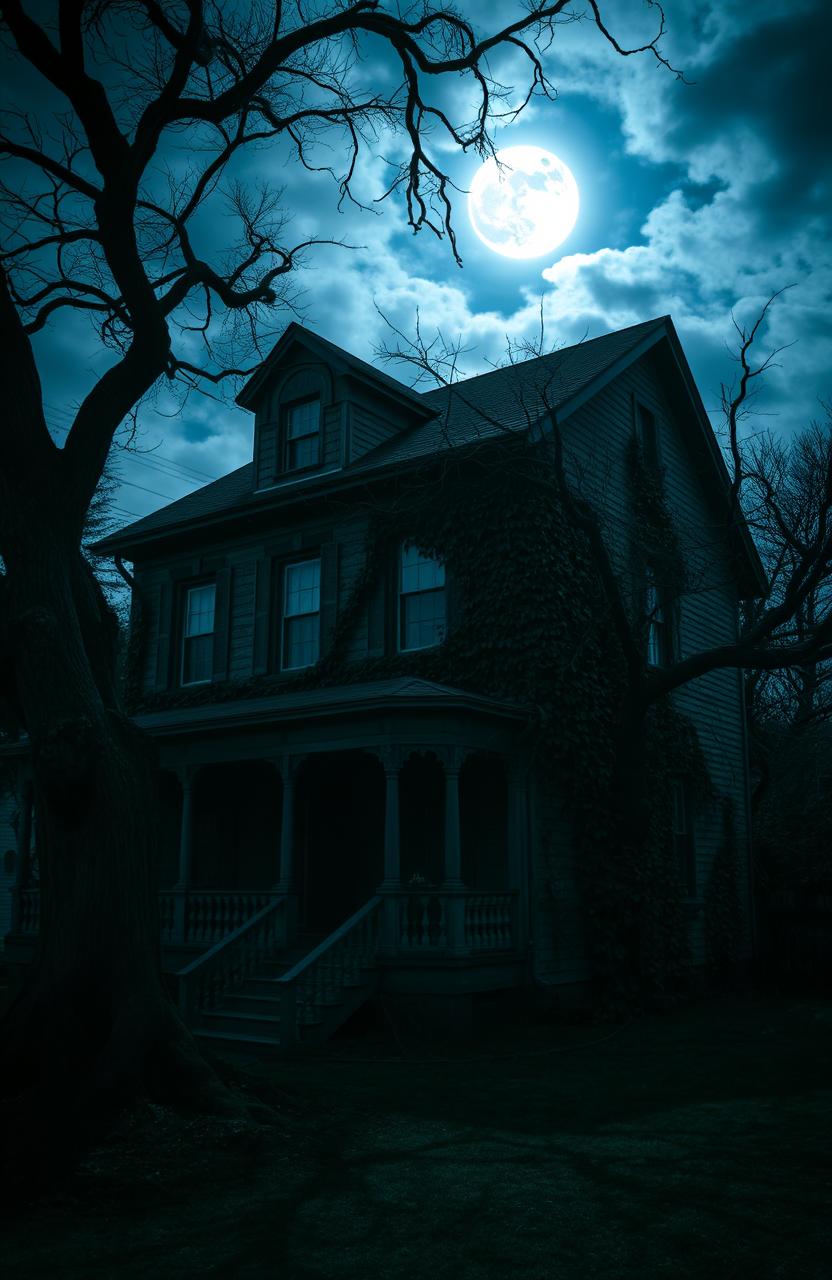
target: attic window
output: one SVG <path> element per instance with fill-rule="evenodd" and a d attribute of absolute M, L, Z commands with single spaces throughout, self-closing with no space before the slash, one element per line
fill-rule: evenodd
<path fill-rule="evenodd" d="M 648 467 L 654 469 L 659 467 L 660 463 L 658 433 L 658 428 L 655 416 L 652 411 L 642 404 L 636 403 L 635 412 L 637 437 L 641 447 L 644 464 Z"/>
<path fill-rule="evenodd" d="M 291 404 L 286 407 L 284 421 L 284 438 L 285 442 L 284 455 L 286 471 L 302 470 L 318 466 L 320 461 L 320 398 L 316 397 Z"/>

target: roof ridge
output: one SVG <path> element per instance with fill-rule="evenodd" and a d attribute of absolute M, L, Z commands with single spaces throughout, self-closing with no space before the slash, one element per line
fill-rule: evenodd
<path fill-rule="evenodd" d="M 591 344 L 622 335 L 638 329 L 648 329 L 672 318 L 668 315 L 664 315 L 616 330 L 612 330 L 551 351 L 539 356 L 530 356 L 525 359 L 496 367 L 420 393 L 426 398 L 451 391 L 458 387 L 498 374 L 503 374 L 515 369 L 520 369 L 527 365 L 565 355 L 573 351 L 584 350 Z"/>

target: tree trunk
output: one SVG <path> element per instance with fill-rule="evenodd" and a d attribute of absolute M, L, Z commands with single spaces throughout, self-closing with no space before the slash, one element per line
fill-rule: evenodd
<path fill-rule="evenodd" d="M 5 1101 L 0 1126 L 6 1145 L 2 1171 L 19 1187 L 38 1187 L 70 1167 L 119 1106 L 137 1096 L 210 1105 L 223 1101 L 221 1087 L 201 1058 L 165 991 L 161 972 L 155 874 L 157 841 L 153 747 L 117 707 L 106 641 L 106 606 L 79 551 L 62 549 L 60 534 L 33 519 L 17 555 L 6 553 L 8 630 L 17 696 L 31 745 L 41 900 L 41 927 L 35 960 L 21 993 L 0 1026 L 0 1090 Z"/>

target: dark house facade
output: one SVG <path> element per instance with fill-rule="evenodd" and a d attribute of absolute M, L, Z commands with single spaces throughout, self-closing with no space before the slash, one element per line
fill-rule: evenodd
<path fill-rule="evenodd" d="M 325 1037 L 375 990 L 462 1017 L 475 994 L 538 984 L 572 988 L 589 977 L 568 798 L 540 803 L 534 761 L 535 649 L 530 647 L 524 696 L 507 696 L 477 679 L 458 652 L 448 680 L 441 658 L 466 624 L 465 601 L 477 597 L 463 548 L 452 565 L 407 514 L 438 497 L 494 483 L 505 441 L 545 430 L 546 411 L 555 411 L 575 474 L 604 514 L 622 574 L 630 573 L 628 540 L 634 517 L 625 475 L 627 450 L 636 437 L 648 462 L 660 469 L 695 585 L 671 606 L 648 576 L 648 661 L 735 637 L 740 597 L 761 590 L 759 562 L 742 530 L 728 546 L 717 517 L 728 491 L 724 466 L 671 322 L 666 317 L 422 395 L 294 323 L 237 399 L 255 418 L 252 462 L 108 538 L 96 548 L 132 563 L 134 590 L 129 680 L 136 720 L 159 744 L 162 839 L 158 869 L 163 955 L 184 1011 L 203 1036 L 286 1046 Z M 675 700 L 696 728 L 711 778 L 734 802 L 742 854 L 746 948 L 750 943 L 746 745 L 739 674 L 721 670 L 680 691 Z M 703 963 L 702 897 L 719 835 L 717 816 L 697 812 L 680 783 L 673 818 L 693 962 Z M 16 817 L 17 876 L 7 957 L 24 961 L 38 924 L 25 760 L 20 760 Z M 501 564 L 482 570 L 476 571 L 498 582 Z"/>

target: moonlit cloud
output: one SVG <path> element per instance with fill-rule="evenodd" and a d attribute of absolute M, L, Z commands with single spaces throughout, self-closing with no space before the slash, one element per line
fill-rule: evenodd
<path fill-rule="evenodd" d="M 561 92 L 556 103 L 541 101 L 498 135 L 498 146 L 529 143 L 550 148 L 570 164 L 581 187 L 582 217 L 560 256 L 524 263 L 499 260 L 478 242 L 467 224 L 464 193 L 457 195 L 455 218 L 465 268 L 457 269 L 448 246 L 425 231 L 413 237 L 399 197 L 373 203 L 389 183 L 402 143 L 383 136 L 361 158 L 354 191 L 365 210 L 347 202 L 337 212 L 337 190 L 328 176 L 304 171 L 287 147 L 259 152 L 248 161 L 250 175 L 268 176 L 285 190 L 285 207 L 293 212 L 288 240 L 311 236 L 344 240 L 356 249 L 319 248 L 297 280 L 302 319 L 325 336 L 368 359 L 385 332 L 377 307 L 403 329 L 412 327 L 418 306 L 424 330 L 436 327 L 474 349 L 465 359 L 472 374 L 502 357 L 506 341 L 536 332 L 541 301 L 549 339 L 564 344 L 666 313 L 673 316 L 707 406 L 716 405 L 720 381 L 731 378 L 731 315 L 749 322 L 774 289 L 795 285 L 773 308 L 759 349 L 790 345 L 768 378 L 758 405 L 771 416 L 759 424 L 788 432 L 817 415 L 817 398 L 832 396 L 828 359 L 832 310 L 832 264 L 829 247 L 832 170 L 828 139 L 832 23 L 821 0 L 768 0 L 763 12 L 741 0 L 676 0 L 668 9 L 666 51 L 690 83 L 681 82 L 646 58 L 617 58 L 588 22 L 561 27 L 546 57 L 549 74 Z M 142 413 L 143 439 L 160 455 L 216 475 L 242 463 L 251 451 L 251 416 L 213 398 L 192 396 L 180 413 L 162 397 Z M 68 325 L 38 339 L 47 362 L 48 401 L 66 409 L 104 364 L 80 326 Z M 632 0 L 606 0 L 603 12 L 623 42 L 638 43 L 650 35 L 656 12 Z M 509 18 L 506 3 L 462 1 L 481 31 Z M 440 156 L 463 191 L 478 162 L 442 146 Z M 443 104 L 470 111 L 469 89 L 456 79 L 438 90 Z M 162 500 L 135 488 L 124 491 L 123 506 L 143 514 Z M 396 67 L 364 61 L 363 75 L 374 69 L 378 88 L 395 81 Z M 505 81 L 521 74 L 522 60 L 511 54 L 493 67 Z M 124 474 L 138 484 L 146 478 L 127 464 Z M 275 317 L 278 330 L 290 315 Z"/>

